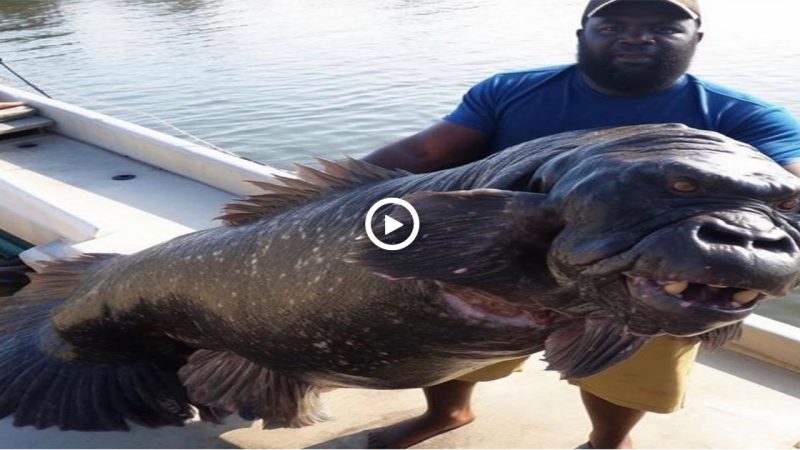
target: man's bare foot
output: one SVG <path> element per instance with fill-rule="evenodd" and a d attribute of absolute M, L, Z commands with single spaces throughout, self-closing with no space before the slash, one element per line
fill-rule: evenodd
<path fill-rule="evenodd" d="M 448 416 L 434 415 L 427 412 L 422 415 L 381 429 L 368 434 L 368 448 L 374 449 L 397 448 L 406 448 L 443 433 L 471 423 L 476 418 L 471 411 L 467 410 L 452 414 Z"/>
<path fill-rule="evenodd" d="M 471 409 L 471 396 L 476 383 L 467 381 L 451 380 L 440 384 L 422 388 L 428 405 L 425 413 L 417 417 L 368 433 L 368 448 L 407 448 L 432 437 L 465 425 L 473 421 L 475 417 Z"/>
<path fill-rule="evenodd" d="M 589 415 L 593 428 L 590 434 L 590 440 L 591 448 L 625 449 L 633 448 L 633 443 L 629 433 L 645 414 L 645 411 L 633 409 L 614 404 L 581 388 L 581 396 L 585 407 Z"/>

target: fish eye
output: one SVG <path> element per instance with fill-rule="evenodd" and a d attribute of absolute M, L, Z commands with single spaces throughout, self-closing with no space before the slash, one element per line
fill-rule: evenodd
<path fill-rule="evenodd" d="M 800 197 L 795 197 L 781 202 L 777 206 L 778 209 L 786 211 L 792 210 L 800 206 Z"/>
<path fill-rule="evenodd" d="M 674 191 L 682 193 L 689 193 L 697 191 L 698 187 L 698 183 L 694 180 L 683 178 L 681 179 L 673 180 L 671 183 L 670 188 Z"/>

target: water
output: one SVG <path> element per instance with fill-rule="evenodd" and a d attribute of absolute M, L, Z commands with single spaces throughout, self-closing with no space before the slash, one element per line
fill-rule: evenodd
<path fill-rule="evenodd" d="M 1 0 L 0 5 L 0 55 L 6 63 L 57 98 L 174 134 L 160 123 L 141 113 L 152 114 L 216 145 L 249 158 L 285 168 L 292 161 L 308 161 L 312 155 L 334 157 L 346 154 L 357 156 L 421 129 L 452 110 L 467 87 L 496 72 L 572 62 L 575 48 L 574 34 L 584 2 L 573 0 L 225 0 Z M 795 0 L 703 0 L 705 38 L 700 46 L 692 73 L 780 104 L 800 118 L 800 44 L 800 27 L 796 25 L 800 4 Z M 769 315 L 800 326 L 800 300 L 768 308 Z M 2 74 L 11 85 L 23 86 L 9 74 Z"/>

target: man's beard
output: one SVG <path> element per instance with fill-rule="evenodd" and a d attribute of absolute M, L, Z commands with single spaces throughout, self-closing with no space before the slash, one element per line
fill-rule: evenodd
<path fill-rule="evenodd" d="M 620 69 L 614 65 L 613 58 L 610 54 L 599 56 L 592 53 L 585 44 L 583 39 L 579 39 L 577 56 L 579 69 L 594 82 L 601 87 L 617 92 L 635 94 L 646 93 L 665 88 L 671 85 L 687 71 L 696 48 L 694 43 L 683 48 L 674 48 L 663 52 L 653 57 L 652 64 L 638 68 Z"/>

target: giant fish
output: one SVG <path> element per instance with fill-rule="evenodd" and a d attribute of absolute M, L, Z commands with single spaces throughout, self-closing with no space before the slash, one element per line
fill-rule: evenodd
<path fill-rule="evenodd" d="M 667 124 L 569 132 L 526 142 L 471 164 L 427 174 L 385 170 L 354 159 L 299 167 L 296 178 L 285 177 L 275 183 L 259 183 L 265 192 L 228 205 L 222 216 L 227 225 L 182 236 L 132 255 L 97 254 L 51 263 L 18 292 L 0 299 L 0 417 L 13 416 L 15 425 L 70 430 L 125 430 L 130 421 L 148 426 L 180 425 L 195 413 L 211 421 L 233 412 L 271 424 L 303 426 L 323 419 L 319 392 L 340 387 L 391 389 L 432 386 L 495 362 L 543 351 L 550 368 L 572 378 L 593 374 L 629 356 L 651 337 L 664 334 L 701 339 L 715 347 L 736 336 L 740 322 L 765 298 L 784 295 L 796 287 L 800 277 L 799 180 L 753 148 L 716 133 Z M 403 250 L 385 251 L 365 239 L 365 215 L 372 204 L 389 196 L 409 201 L 420 217 L 419 237 Z M 405 221 L 406 210 L 390 206 L 378 212 Z M 404 240 L 402 228 L 386 239 Z"/>

